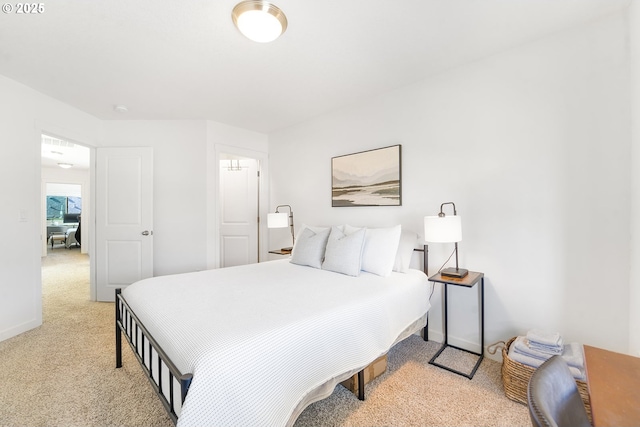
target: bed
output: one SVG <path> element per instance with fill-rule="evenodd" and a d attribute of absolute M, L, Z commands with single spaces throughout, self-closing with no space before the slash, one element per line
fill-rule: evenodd
<path fill-rule="evenodd" d="M 403 267 L 401 273 L 397 268 L 402 239 L 398 237 L 393 255 L 396 261 L 393 270 L 383 275 L 365 270 L 368 242 L 371 270 L 379 270 L 380 258 L 378 251 L 372 257 L 376 233 L 362 231 L 359 270 L 352 275 L 330 269 L 333 227 L 324 239 L 320 268 L 299 262 L 308 253 L 303 231 L 298 236 L 291 258 L 249 265 L 145 279 L 116 292 L 116 366 L 122 366 L 121 337 L 126 338 L 171 417 L 178 426 L 227 425 L 292 425 L 306 406 L 331 394 L 337 384 L 362 370 L 398 342 L 425 327 L 429 306 L 429 286 L 424 271 Z M 342 250 L 334 253 L 342 264 L 349 256 Z M 306 232 L 316 238 L 320 234 L 307 227 Z M 408 247 L 413 251 L 415 236 Z M 308 259 L 316 259 L 318 251 Z"/>

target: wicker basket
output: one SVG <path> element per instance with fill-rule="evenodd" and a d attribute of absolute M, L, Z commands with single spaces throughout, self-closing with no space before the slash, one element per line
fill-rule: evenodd
<path fill-rule="evenodd" d="M 508 357 L 509 347 L 516 338 L 516 336 L 508 341 L 502 349 L 503 362 L 502 367 L 502 378 L 504 390 L 507 397 L 512 400 L 520 403 L 527 404 L 527 394 L 529 379 L 536 369 L 513 360 Z M 590 420 L 592 420 L 591 413 L 591 409 L 587 383 L 580 380 L 576 380 L 577 385 L 588 415 Z"/>

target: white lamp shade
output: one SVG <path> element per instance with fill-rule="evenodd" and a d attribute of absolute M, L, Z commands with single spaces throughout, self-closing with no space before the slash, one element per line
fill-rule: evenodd
<path fill-rule="evenodd" d="M 286 212 L 282 213 L 269 213 L 267 219 L 267 228 L 284 228 L 289 226 L 289 214 Z"/>
<path fill-rule="evenodd" d="M 461 223 L 461 217 L 456 215 L 443 217 L 435 216 L 424 216 L 425 242 L 436 243 L 446 243 L 459 242 L 462 240 Z"/>

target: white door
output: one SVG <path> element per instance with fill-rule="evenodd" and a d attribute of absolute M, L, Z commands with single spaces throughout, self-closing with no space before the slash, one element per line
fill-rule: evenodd
<path fill-rule="evenodd" d="M 258 162 L 254 159 L 244 159 L 240 160 L 220 160 L 220 219 L 220 267 L 226 267 L 254 263 L 258 262 Z"/>
<path fill-rule="evenodd" d="M 149 146 L 138 148 L 97 148 L 96 164 L 96 293 L 98 301 L 114 301 L 115 288 L 123 288 L 134 282 L 153 275 L 153 151 Z"/>

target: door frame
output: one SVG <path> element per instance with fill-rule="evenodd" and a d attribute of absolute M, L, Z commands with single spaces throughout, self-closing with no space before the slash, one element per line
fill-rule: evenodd
<path fill-rule="evenodd" d="M 268 170 L 268 153 L 224 144 L 214 144 L 214 150 L 208 154 L 207 181 L 207 269 L 220 268 L 221 262 L 220 246 L 221 242 L 220 233 L 221 210 L 220 205 L 219 166 L 222 154 L 230 154 L 258 160 L 259 181 L 258 234 L 258 257 L 260 261 L 266 260 L 268 252 L 266 240 L 267 236 L 266 221 L 261 220 L 267 216 L 269 207 Z"/>

